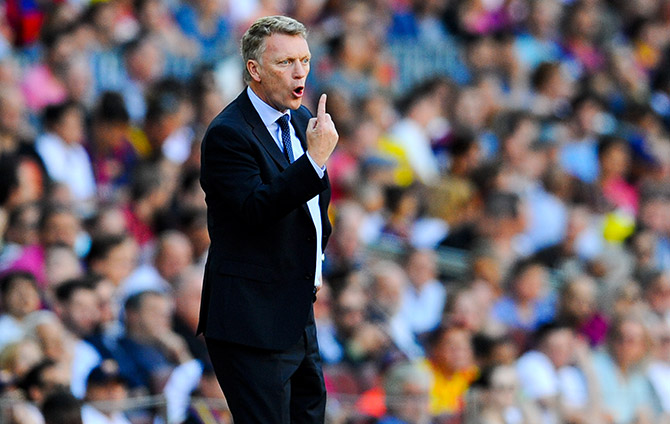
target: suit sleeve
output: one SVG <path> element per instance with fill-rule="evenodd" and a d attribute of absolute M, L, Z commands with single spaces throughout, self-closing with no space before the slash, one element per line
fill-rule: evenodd
<path fill-rule="evenodd" d="M 222 125 L 210 127 L 204 139 L 202 149 L 202 159 L 201 182 L 206 195 L 214 197 L 227 208 L 226 212 L 232 214 L 243 223 L 258 226 L 267 225 L 280 219 L 327 188 L 327 180 L 317 175 L 307 155 L 303 155 L 282 172 L 277 172 L 270 176 L 262 177 L 261 160 L 270 161 L 269 156 L 263 157 L 260 145 L 246 138 L 233 128 Z"/>

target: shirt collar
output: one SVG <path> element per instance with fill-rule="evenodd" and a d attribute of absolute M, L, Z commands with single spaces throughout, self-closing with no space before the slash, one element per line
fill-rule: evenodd
<path fill-rule="evenodd" d="M 252 104 L 258 113 L 265 126 L 269 128 L 271 125 L 275 124 L 280 117 L 285 114 L 289 116 L 289 121 L 291 116 L 290 109 L 283 113 L 275 109 L 269 105 L 259 98 L 253 90 L 249 87 L 247 87 L 247 92 L 250 100 Z"/>

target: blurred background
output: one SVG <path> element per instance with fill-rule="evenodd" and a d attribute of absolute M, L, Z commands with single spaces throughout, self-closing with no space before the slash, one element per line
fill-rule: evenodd
<path fill-rule="evenodd" d="M 311 110 L 323 91 L 341 139 L 327 166 L 334 195 L 329 213 L 334 225 L 315 313 L 329 399 L 327 423 L 436 424 L 648 424 L 670 422 L 670 0 L 3 0 L 0 7 L 0 422 L 22 424 L 231 423 L 202 339 L 194 337 L 208 244 L 206 204 L 199 182 L 200 142 L 209 122 L 243 89 L 239 41 L 249 24 L 262 15 L 287 14 L 306 24 L 313 58 L 304 102 Z"/>

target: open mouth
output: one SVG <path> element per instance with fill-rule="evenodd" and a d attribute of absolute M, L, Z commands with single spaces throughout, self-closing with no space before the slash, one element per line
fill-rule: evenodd
<path fill-rule="evenodd" d="M 304 90 L 304 86 L 299 86 L 295 88 L 294 88 L 293 92 L 296 97 L 302 97 Z"/>

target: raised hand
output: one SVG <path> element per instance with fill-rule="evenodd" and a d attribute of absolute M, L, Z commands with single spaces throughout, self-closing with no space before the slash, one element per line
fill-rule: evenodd
<path fill-rule="evenodd" d="M 337 143 L 339 136 L 330 115 L 326 111 L 326 106 L 327 94 L 322 94 L 319 100 L 316 117 L 309 120 L 306 133 L 307 139 L 308 151 L 311 157 L 319 166 L 323 167 L 333 151 Z"/>

